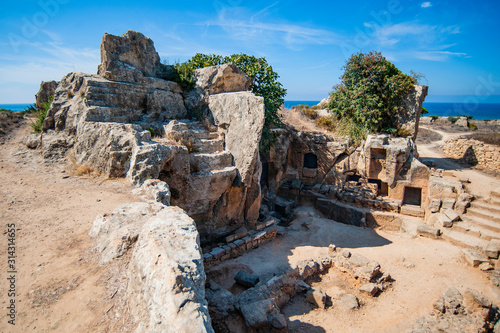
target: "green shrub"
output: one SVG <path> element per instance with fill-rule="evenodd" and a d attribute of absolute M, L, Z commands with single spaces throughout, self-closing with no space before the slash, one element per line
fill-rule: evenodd
<path fill-rule="evenodd" d="M 476 124 L 472 123 L 468 123 L 468 128 L 471 130 L 477 130 L 478 128 Z"/>
<path fill-rule="evenodd" d="M 424 107 L 422 107 L 421 111 L 421 115 L 424 115 L 429 113 L 427 109 Z"/>
<path fill-rule="evenodd" d="M 440 117 L 436 115 L 432 115 L 430 116 L 432 120 L 433 121 L 434 121 L 438 119 Z"/>
<path fill-rule="evenodd" d="M 323 128 L 327 130 L 333 131 L 334 129 L 334 123 L 332 117 L 328 117 L 322 116 L 320 117 L 318 117 L 315 122 L 316 126 Z"/>
<path fill-rule="evenodd" d="M 302 108 L 300 111 L 303 115 L 312 120 L 314 120 L 318 118 L 318 112 L 310 108 Z"/>
<path fill-rule="evenodd" d="M 48 101 L 41 104 L 41 108 L 35 113 L 34 112 L 35 117 L 34 122 L 33 120 L 30 124 L 34 133 L 38 133 L 42 132 L 43 122 L 46 117 L 48 111 L 54 99 L 54 96 L 51 96 Z"/>
<path fill-rule="evenodd" d="M 151 137 L 158 137 L 159 135 L 154 128 L 150 127 L 149 126 L 148 130 L 151 134 Z"/>
<path fill-rule="evenodd" d="M 454 124 L 459 118 L 460 117 L 456 117 L 450 116 L 448 117 L 448 121 Z"/>
<path fill-rule="evenodd" d="M 38 110 L 35 106 L 35 104 L 31 104 L 24 110 L 19 112 L 19 114 L 23 115 L 28 114 L 33 114 L 37 112 L 38 112 Z"/>
<path fill-rule="evenodd" d="M 328 108 L 338 120 L 342 120 L 342 131 L 348 133 L 353 139 L 358 140 L 360 135 L 365 136 L 370 133 L 377 132 L 387 132 L 392 128 L 396 128 L 395 120 L 398 113 L 405 112 L 401 105 L 402 99 L 414 87 L 415 79 L 404 74 L 378 52 L 371 52 L 367 54 L 359 53 L 351 56 L 344 68 L 344 72 L 341 77 L 342 83 L 334 87 Z"/>
<path fill-rule="evenodd" d="M 189 90 L 193 88 L 196 81 L 194 74 L 195 69 L 216 65 L 229 63 L 233 63 L 243 72 L 253 79 L 251 87 L 252 92 L 256 95 L 264 97 L 265 109 L 265 122 L 260 143 L 260 148 L 261 152 L 267 152 L 271 146 L 276 142 L 277 134 L 271 129 L 281 126 L 282 122 L 278 114 L 278 110 L 284 102 L 284 98 L 286 91 L 278 80 L 279 76 L 267 62 L 265 58 L 258 58 L 254 56 L 243 54 L 236 54 L 229 56 L 223 56 L 211 54 L 203 54 L 199 53 L 186 62 L 181 64 L 176 64 L 174 67 L 177 73 L 175 79 L 185 90 Z"/>

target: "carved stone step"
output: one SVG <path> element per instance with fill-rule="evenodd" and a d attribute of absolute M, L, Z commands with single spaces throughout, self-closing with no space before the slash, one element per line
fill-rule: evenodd
<path fill-rule="evenodd" d="M 229 166 L 233 166 L 233 157 L 231 153 L 227 151 L 224 151 L 216 153 L 193 153 L 189 155 L 190 160 L 190 164 L 192 172 L 197 172 L 201 171 L 219 169 Z"/>
<path fill-rule="evenodd" d="M 494 214 L 494 216 L 500 216 L 500 203 L 496 205 L 497 204 L 484 203 L 486 202 L 478 201 L 474 201 L 469 209 L 474 208 L 474 209 L 478 209 L 489 213 Z"/>
<path fill-rule="evenodd" d="M 482 250 L 488 245 L 489 241 L 484 239 L 479 238 L 472 235 L 467 234 L 455 231 L 451 229 L 445 229 L 445 227 L 442 231 L 442 238 L 450 242 L 451 243 L 462 247 L 475 249 Z"/>
<path fill-rule="evenodd" d="M 471 217 L 476 217 L 480 218 L 494 222 L 500 223 L 500 217 L 496 214 L 480 208 L 479 208 L 472 207 L 467 209 L 467 215 Z"/>
<path fill-rule="evenodd" d="M 480 227 L 496 232 L 500 233 L 500 224 L 486 219 L 476 217 L 468 216 L 467 214 L 462 216 L 462 220 L 470 225 L 474 227 Z"/>

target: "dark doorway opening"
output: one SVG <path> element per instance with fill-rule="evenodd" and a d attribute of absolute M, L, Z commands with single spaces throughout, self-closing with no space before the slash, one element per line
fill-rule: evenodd
<path fill-rule="evenodd" d="M 404 193 L 403 204 L 421 206 L 421 200 L 422 190 L 421 188 L 411 187 L 405 187 Z"/>
<path fill-rule="evenodd" d="M 311 153 L 307 153 L 305 154 L 304 155 L 304 162 L 303 167 L 311 169 L 315 169 L 318 167 L 317 162 L 317 157 L 315 154 Z"/>

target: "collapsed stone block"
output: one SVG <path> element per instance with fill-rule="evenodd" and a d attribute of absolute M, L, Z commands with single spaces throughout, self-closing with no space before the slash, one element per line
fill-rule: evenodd
<path fill-rule="evenodd" d="M 488 259 L 486 258 L 476 250 L 468 249 L 463 249 L 462 251 L 462 255 L 466 262 L 470 264 L 471 266 L 476 267 L 485 262 L 488 262 Z"/>
<path fill-rule="evenodd" d="M 327 304 L 328 297 L 326 293 L 325 292 L 321 290 L 316 288 L 312 288 L 307 292 L 306 297 L 306 301 L 320 308 L 326 308 Z"/>
<path fill-rule="evenodd" d="M 244 271 L 239 271 L 234 278 L 235 281 L 239 284 L 245 287 L 253 287 L 257 285 L 260 280 L 258 276 L 249 273 Z"/>
<path fill-rule="evenodd" d="M 433 238 L 440 238 L 438 237 L 442 234 L 441 233 L 440 229 L 432 227 L 428 225 L 422 224 L 417 227 L 417 234 L 421 236 Z"/>

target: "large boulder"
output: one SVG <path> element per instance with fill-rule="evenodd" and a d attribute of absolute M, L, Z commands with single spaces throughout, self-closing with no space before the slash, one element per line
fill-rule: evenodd
<path fill-rule="evenodd" d="M 225 135 L 226 149 L 230 151 L 234 157 L 235 165 L 238 169 L 243 183 L 250 184 L 252 176 L 258 160 L 259 148 L 259 144 L 264 123 L 264 101 L 262 97 L 256 96 L 249 92 L 238 92 L 234 93 L 222 93 L 209 96 L 209 108 L 213 116 L 216 125 L 222 128 Z"/>
<path fill-rule="evenodd" d="M 423 103 L 428 93 L 428 86 L 422 85 L 414 85 L 414 88 L 403 98 L 402 105 L 404 112 L 396 113 L 396 124 L 401 128 L 405 129 L 413 137 L 413 141 L 417 139 L 419 124 L 420 117 Z"/>
<path fill-rule="evenodd" d="M 207 67 L 195 70 L 196 83 L 194 88 L 190 91 L 184 94 L 186 108 L 194 114 L 204 112 L 208 104 L 208 99 L 210 95 L 229 92 L 248 91 L 252 83 L 252 79 L 238 69 L 233 63 L 220 65 Z"/>
<path fill-rule="evenodd" d="M 151 39 L 136 31 L 129 30 L 123 36 L 117 36 L 105 33 L 102 39 L 101 48 L 101 63 L 98 67 L 98 74 L 104 77 L 110 78 L 110 74 L 114 72 L 116 80 L 121 77 L 116 72 L 123 72 L 137 70 L 146 76 L 154 77 L 156 73 L 157 69 L 160 65 L 160 58 L 154 47 L 154 43 Z"/>
<path fill-rule="evenodd" d="M 181 332 L 192 333 L 213 332 L 207 304 L 205 297 L 205 277 L 202 254 L 195 223 L 180 207 L 166 207 L 150 219 L 143 225 L 129 265 L 128 275 L 130 280 L 128 290 L 130 296 L 131 312 L 139 323 L 136 332 Z"/>
<path fill-rule="evenodd" d="M 98 216 L 94 222 L 89 235 L 96 239 L 96 246 L 101 255 L 101 261 L 105 263 L 125 255 L 128 251 L 132 252 L 128 266 L 128 276 L 129 280 L 127 292 L 128 304 L 137 324 L 136 332 L 213 332 L 205 294 L 205 275 L 198 233 L 194 221 L 179 207 L 166 206 L 158 202 L 156 197 L 147 202 L 138 202 L 121 205 L 111 213 Z"/>
<path fill-rule="evenodd" d="M 36 108 L 41 109 L 42 107 L 42 103 L 44 103 L 48 102 L 51 96 L 53 96 L 58 85 L 58 82 L 54 81 L 42 81 L 40 85 L 40 87 L 39 91 L 35 96 L 36 101 L 35 104 Z"/>

